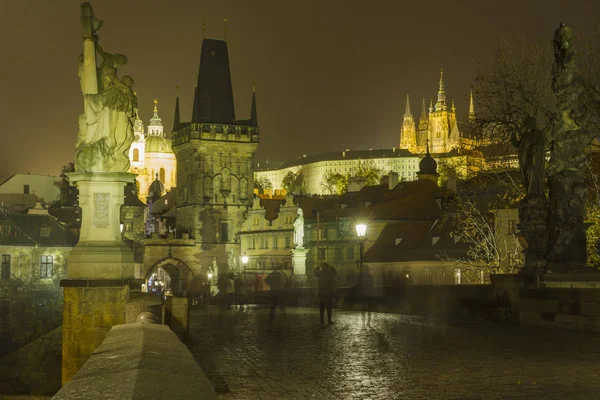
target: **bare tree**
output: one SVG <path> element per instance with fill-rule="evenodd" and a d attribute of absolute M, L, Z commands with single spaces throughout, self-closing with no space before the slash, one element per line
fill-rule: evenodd
<path fill-rule="evenodd" d="M 564 174 L 574 168 L 580 169 L 588 163 L 584 149 L 591 139 L 594 119 L 598 112 L 598 103 L 594 94 L 595 72 L 585 77 L 574 69 L 574 55 L 570 41 L 570 33 L 562 26 L 557 30 L 554 46 L 528 45 L 522 41 L 519 51 L 514 51 L 506 41 L 496 45 L 494 59 L 491 64 L 480 69 L 475 87 L 478 100 L 478 112 L 475 124 L 479 139 L 489 139 L 493 142 L 509 142 L 517 149 L 525 196 L 519 203 L 520 234 L 525 256 L 525 271 L 547 271 L 549 263 L 559 264 L 565 262 L 565 255 L 573 252 L 572 240 L 577 230 L 580 239 L 583 219 L 582 204 L 568 206 L 569 202 L 580 202 L 585 193 L 585 186 L 579 173 Z M 548 153 L 550 157 L 549 169 L 545 166 Z M 550 191 L 545 181 L 547 173 L 550 185 Z M 577 127 L 569 126 L 570 121 L 576 122 Z M 573 160 L 568 159 L 577 153 Z"/>

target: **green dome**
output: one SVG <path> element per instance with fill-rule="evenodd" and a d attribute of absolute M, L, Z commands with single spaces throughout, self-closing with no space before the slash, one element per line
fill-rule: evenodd
<path fill-rule="evenodd" d="M 147 136 L 145 143 L 145 153 L 174 153 L 172 149 L 171 140 L 160 136 Z"/>

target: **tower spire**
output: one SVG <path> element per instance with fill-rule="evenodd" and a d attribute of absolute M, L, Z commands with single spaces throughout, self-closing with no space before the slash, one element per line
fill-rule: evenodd
<path fill-rule="evenodd" d="M 471 89 L 470 96 L 470 101 L 469 108 L 468 119 L 470 122 L 474 122 L 476 118 L 474 107 L 473 95 L 473 91 Z"/>
<path fill-rule="evenodd" d="M 447 109 L 446 102 L 446 97 L 444 87 L 443 73 L 443 69 L 441 69 L 440 76 L 439 88 L 438 93 L 438 97 L 437 102 L 435 106 L 435 111 L 442 111 Z"/>
<path fill-rule="evenodd" d="M 203 20 L 202 29 L 203 39 L 205 38 L 205 34 L 206 28 L 205 19 L 203 16 Z"/>
<path fill-rule="evenodd" d="M 410 116 L 412 115 L 411 111 L 410 104 L 409 94 L 407 94 L 406 105 L 405 112 L 405 116 Z"/>
<path fill-rule="evenodd" d="M 154 107 L 153 111 L 154 113 L 154 117 L 158 117 L 157 112 L 158 114 L 158 107 L 157 109 L 158 100 L 156 99 L 154 99 Z"/>
<path fill-rule="evenodd" d="M 425 99 L 423 96 L 422 101 L 422 106 L 421 113 L 419 121 L 419 131 L 426 130 L 428 125 L 427 111 Z"/>
<path fill-rule="evenodd" d="M 227 22 L 228 22 L 227 18 L 224 18 L 224 25 L 223 29 L 224 33 L 224 40 L 227 41 Z"/>
<path fill-rule="evenodd" d="M 256 95 L 255 93 L 256 89 L 256 83 L 257 82 L 253 81 L 252 91 L 253 91 L 252 97 L 251 114 L 250 125 L 253 126 L 258 126 L 257 114 Z"/>
<path fill-rule="evenodd" d="M 174 116 L 173 131 L 176 131 L 179 127 L 180 123 L 180 119 L 179 100 L 179 85 L 177 85 L 176 89 L 177 91 L 175 109 Z"/>

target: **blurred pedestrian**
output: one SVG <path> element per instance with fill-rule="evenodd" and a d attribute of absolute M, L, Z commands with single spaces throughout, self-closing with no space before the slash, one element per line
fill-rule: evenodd
<path fill-rule="evenodd" d="M 234 301 L 235 287 L 233 276 L 233 273 L 229 273 L 225 278 L 224 287 L 225 301 L 227 310 L 230 310 L 233 302 Z"/>
<path fill-rule="evenodd" d="M 238 311 L 243 312 L 247 297 L 247 287 L 246 283 L 245 278 L 241 273 L 235 279 L 234 284 L 234 288 L 236 300 L 236 304 L 238 305 Z"/>
<path fill-rule="evenodd" d="M 336 270 L 327 263 L 323 262 L 320 266 L 315 269 L 314 274 L 318 279 L 318 291 L 320 303 L 320 322 L 324 325 L 324 311 L 327 309 L 328 324 L 333 324 L 332 315 L 333 298 L 335 289 L 335 278 L 337 274 Z"/>
<path fill-rule="evenodd" d="M 275 265 L 273 271 L 266 277 L 264 281 L 270 288 L 270 320 L 273 320 L 275 316 L 275 311 L 278 304 L 281 312 L 280 313 L 285 316 L 284 288 L 287 282 L 287 275 L 278 270 L 280 269 L 279 265 Z"/>
<path fill-rule="evenodd" d="M 357 279 L 357 293 L 362 306 L 362 318 L 363 326 L 365 323 L 365 317 L 367 320 L 367 326 L 370 326 L 372 313 L 373 308 L 376 296 L 373 276 L 371 272 L 370 266 L 365 264 L 362 267 Z"/>

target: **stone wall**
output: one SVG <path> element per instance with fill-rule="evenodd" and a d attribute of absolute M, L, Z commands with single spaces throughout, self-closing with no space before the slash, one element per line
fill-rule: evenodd
<path fill-rule="evenodd" d="M 125 304 L 129 294 L 129 286 L 97 287 L 84 286 L 85 281 L 63 281 L 64 292 L 63 319 L 63 355 L 62 368 L 63 383 L 68 382 L 87 360 L 98 346 L 102 343 L 111 328 L 115 325 L 124 323 L 125 313 Z M 70 284 L 77 284 L 77 286 L 65 286 Z"/>
<path fill-rule="evenodd" d="M 79 399 L 143 399 L 204 399 L 211 400 L 217 398 L 212 386 L 187 348 L 167 326 L 147 324 L 125 324 L 113 327 L 102 343 L 69 383 L 63 386 L 54 398 L 58 400 Z"/>
<path fill-rule="evenodd" d="M 547 327 L 586 332 L 600 333 L 600 289 L 570 288 L 532 288 L 521 290 L 519 303 L 521 324 L 527 326 Z"/>

